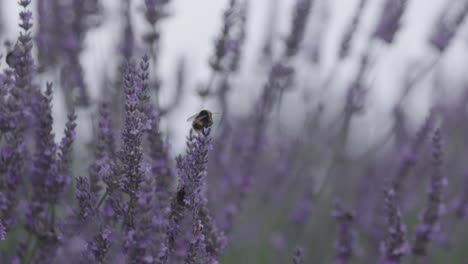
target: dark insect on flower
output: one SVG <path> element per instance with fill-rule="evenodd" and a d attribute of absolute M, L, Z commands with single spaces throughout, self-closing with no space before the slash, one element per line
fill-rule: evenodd
<path fill-rule="evenodd" d="M 184 201 L 186 193 L 185 191 L 185 187 L 182 186 L 177 192 L 176 196 L 177 202 L 180 206 L 184 206 L 185 205 L 185 201 Z"/>
<path fill-rule="evenodd" d="M 13 68 L 19 63 L 22 50 L 20 45 L 16 44 L 13 49 L 9 52 L 7 54 L 5 57 L 6 63 L 12 68 Z"/>
<path fill-rule="evenodd" d="M 192 121 L 192 128 L 196 131 L 198 132 L 203 130 L 204 129 L 212 127 L 213 121 L 212 117 L 213 113 L 211 111 L 207 110 L 203 110 L 198 113 L 199 114 L 194 115 L 187 119 L 187 121 Z"/>

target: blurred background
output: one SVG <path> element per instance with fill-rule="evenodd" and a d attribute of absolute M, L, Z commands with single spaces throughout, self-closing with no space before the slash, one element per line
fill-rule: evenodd
<path fill-rule="evenodd" d="M 367 47 L 382 11 L 383 0 L 370 0 L 365 6 L 352 41 L 350 55 L 342 61 L 338 56 L 341 41 L 357 10 L 360 0 L 338 1 L 316 0 L 307 27 L 305 40 L 301 47 L 301 57 L 296 61 L 303 83 L 300 88 L 289 94 L 281 116 L 294 127 L 300 126 L 302 117 L 314 101 L 318 101 L 320 83 L 332 79 L 326 93 L 326 101 L 338 102 L 344 97 L 347 83 L 359 67 L 359 58 Z M 168 102 L 173 94 L 175 70 L 180 58 L 184 58 L 187 69 L 186 81 L 187 91 L 181 104 L 171 116 L 171 123 L 164 125 L 176 139 L 175 148 L 180 149 L 183 145 L 184 132 L 189 125 L 184 120 L 203 107 L 209 107 L 210 103 L 199 100 L 196 90 L 200 83 L 207 82 L 210 72 L 208 61 L 214 49 L 214 41 L 221 28 L 222 14 L 228 0 L 179 1 L 175 0 L 168 7 L 169 17 L 162 22 L 161 31 L 160 57 L 157 69 L 165 87 L 161 89 L 161 101 Z M 401 20 L 402 25 L 391 46 L 386 43 L 378 44 L 378 59 L 370 77 L 372 85 L 368 95 L 369 103 L 366 113 L 360 117 L 360 133 L 369 142 L 376 138 L 382 127 L 388 126 L 388 120 L 392 115 L 392 109 L 402 91 L 403 79 L 416 75 L 434 60 L 438 52 L 429 45 L 428 39 L 439 15 L 450 5 L 454 6 L 458 0 L 411 0 Z M 235 80 L 239 85 L 232 93 L 231 102 L 233 109 L 240 111 L 251 106 L 255 94 L 259 92 L 263 80 L 258 80 L 258 65 L 261 61 L 261 51 L 268 38 L 278 47 L 287 34 L 292 16 L 293 0 L 258 0 L 249 2 L 246 40 L 241 69 Z M 122 8 L 121 1 L 102 0 L 102 23 L 86 32 L 84 39 L 84 48 L 79 58 L 85 72 L 84 76 L 92 98 L 98 98 L 101 93 L 103 72 L 109 74 L 118 64 L 116 53 L 123 25 Z M 447 100 L 452 100 L 457 97 L 465 77 L 463 70 L 466 59 L 466 26 L 462 26 L 440 61 L 418 84 L 405 103 L 409 118 L 420 123 L 433 96 L 441 96 Z M 2 41 L 15 39 L 18 32 L 17 24 L 19 7 L 15 1 L 1 1 Z M 142 35 L 148 26 L 140 14 L 144 5 L 142 1 L 131 1 L 130 11 L 135 35 Z M 435 88 L 433 82 L 434 75 L 448 80 L 449 85 Z M 56 107 L 57 126 L 62 127 L 67 116 Z M 301 102 L 303 96 L 313 97 L 313 101 Z M 48 75 L 42 75 L 43 82 L 53 78 Z M 319 53 L 317 62 L 313 62 L 313 53 Z M 142 47 L 142 39 L 137 37 L 135 42 Z M 327 107 L 327 111 L 337 111 L 332 107 Z"/>

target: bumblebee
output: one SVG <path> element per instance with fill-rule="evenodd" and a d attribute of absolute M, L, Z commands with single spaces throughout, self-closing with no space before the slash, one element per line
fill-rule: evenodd
<path fill-rule="evenodd" d="M 185 187 L 183 186 L 177 191 L 176 196 L 176 200 L 178 205 L 181 206 L 185 206 L 185 194 L 186 196 Z"/>
<path fill-rule="evenodd" d="M 5 58 L 6 63 L 12 68 L 16 68 L 15 67 L 20 61 L 21 55 L 26 52 L 22 45 L 18 44 L 15 44 L 12 50 L 8 52 Z"/>
<path fill-rule="evenodd" d="M 203 130 L 212 126 L 213 122 L 212 116 L 213 114 L 211 111 L 207 110 L 202 110 L 197 114 L 187 119 L 188 122 L 192 120 L 192 127 L 195 131 L 199 132 Z"/>

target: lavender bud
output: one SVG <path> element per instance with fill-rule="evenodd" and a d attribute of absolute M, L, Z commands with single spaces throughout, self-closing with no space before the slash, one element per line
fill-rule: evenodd
<path fill-rule="evenodd" d="M 376 38 L 380 39 L 385 42 L 389 44 L 393 42 L 395 34 L 400 28 L 401 19 L 405 11 L 408 0 L 386 0 L 383 6 L 380 19 L 373 35 Z"/>
<path fill-rule="evenodd" d="M 303 264 L 305 263 L 304 258 L 304 252 L 303 248 L 298 247 L 294 249 L 293 262 L 293 264 Z"/>
<path fill-rule="evenodd" d="M 342 206 L 339 202 L 335 202 L 335 204 L 332 212 L 332 216 L 336 219 L 338 226 L 338 240 L 335 247 L 336 249 L 336 264 L 343 264 L 350 263 L 353 254 L 352 245 L 353 240 L 352 237 L 352 231 L 350 227 L 353 223 L 354 219 L 354 215 L 353 213 L 342 208 Z"/>
<path fill-rule="evenodd" d="M 291 57 L 295 56 L 298 52 L 305 33 L 306 28 L 310 14 L 312 5 L 314 0 L 296 0 L 296 1 L 293 13 L 293 17 L 292 26 L 289 34 L 285 41 L 285 57 Z"/>
<path fill-rule="evenodd" d="M 386 225 L 386 232 L 384 240 L 381 243 L 381 248 L 382 260 L 378 263 L 387 264 L 396 264 L 401 263 L 402 257 L 406 255 L 410 249 L 405 237 L 406 235 L 406 227 L 403 221 L 399 207 L 398 208 L 396 193 L 393 189 L 389 189 L 385 191 L 385 203 Z"/>
<path fill-rule="evenodd" d="M 465 1 L 458 1 L 453 4 L 447 6 L 445 10 L 439 16 L 432 32 L 429 39 L 430 44 L 435 48 L 441 53 L 449 46 L 456 33 L 458 29 L 465 19 L 468 13 L 468 3 Z"/>
<path fill-rule="evenodd" d="M 420 223 L 417 228 L 416 231 L 415 239 L 412 250 L 414 255 L 419 256 L 427 256 L 427 248 L 429 243 L 433 238 L 437 231 L 440 218 L 445 211 L 445 207 L 443 199 L 443 193 L 447 183 L 447 179 L 444 174 L 443 169 L 442 153 L 441 138 L 441 134 L 438 128 L 434 133 L 432 141 L 433 153 L 432 151 L 433 159 L 433 171 L 428 192 L 428 203 L 426 208 L 422 213 L 420 219 Z"/>

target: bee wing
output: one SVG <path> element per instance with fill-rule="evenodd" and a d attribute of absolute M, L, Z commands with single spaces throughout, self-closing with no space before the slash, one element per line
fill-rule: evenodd
<path fill-rule="evenodd" d="M 193 121 L 197 116 L 199 114 L 196 114 L 192 116 L 187 119 L 187 122 Z"/>

